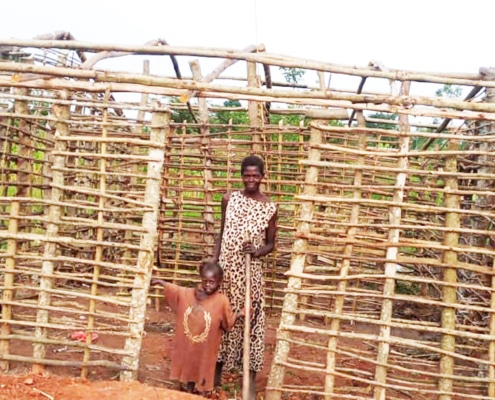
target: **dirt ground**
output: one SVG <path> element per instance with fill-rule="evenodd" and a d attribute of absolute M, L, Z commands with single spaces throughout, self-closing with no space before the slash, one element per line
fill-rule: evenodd
<path fill-rule="evenodd" d="M 90 370 L 90 379 L 84 380 L 79 378 L 80 372 L 77 368 L 46 367 L 46 371 L 41 375 L 33 375 L 29 365 L 13 367 L 10 372 L 0 375 L 0 400 L 138 400 L 159 400 L 164 399 L 171 400 L 178 399 L 185 400 L 202 398 L 173 390 L 177 384 L 168 380 L 170 360 L 169 355 L 173 345 L 174 327 L 174 317 L 168 308 L 162 305 L 157 312 L 151 305 L 147 310 L 146 332 L 141 351 L 138 381 L 132 382 L 122 382 L 118 380 L 118 372 Z M 266 335 L 266 345 L 265 366 L 263 370 L 257 377 L 258 398 L 263 399 L 271 362 L 275 345 L 276 329 L 278 325 L 278 316 L 269 314 Z M 240 398 L 241 391 L 242 375 L 234 373 L 226 373 L 223 377 L 223 387 L 213 398 L 223 400 Z M 294 379 L 306 379 L 303 377 L 294 377 Z"/>
<path fill-rule="evenodd" d="M 80 379 L 81 370 L 75 367 L 47 366 L 42 374 L 34 375 L 30 364 L 16 362 L 10 363 L 11 370 L 0 375 L 0 400 L 182 400 L 205 399 L 175 390 L 177 383 L 169 381 L 170 357 L 174 342 L 175 316 L 161 299 L 158 312 L 153 303 L 147 307 L 145 329 L 140 356 L 138 379 L 133 382 L 120 382 L 118 370 L 100 367 L 90 367 L 87 380 Z M 310 329 L 291 337 L 305 343 L 312 343 L 320 347 L 292 344 L 290 357 L 295 360 L 311 360 L 311 364 L 326 365 L 326 352 L 320 350 L 327 344 L 325 337 L 311 334 Z M 268 313 L 265 340 L 265 359 L 264 368 L 257 376 L 258 400 L 263 400 L 276 344 L 276 334 L 280 316 L 275 313 Z M 287 370 L 284 379 L 284 387 L 322 388 L 322 376 L 309 369 Z M 240 400 L 241 394 L 242 374 L 228 372 L 223 375 L 222 388 L 211 397 L 216 400 Z M 361 357 L 345 356 L 340 361 L 346 370 L 359 372 L 359 376 L 372 379 L 375 369 L 374 363 Z M 374 343 L 356 337 L 348 336 L 339 341 L 339 349 L 360 355 L 375 351 Z M 335 386 L 344 391 L 369 394 L 372 389 L 364 380 L 342 376 L 336 376 Z M 426 341 L 433 344 L 439 342 L 438 334 L 429 332 L 422 333 L 410 328 L 392 328 L 392 335 L 409 340 Z M 49 345 L 47 351 L 51 352 L 51 359 L 73 362 L 74 356 L 71 352 L 83 350 L 71 346 Z M 124 337 L 100 333 L 96 343 L 111 349 L 123 349 Z M 377 325 L 362 324 L 358 322 L 340 329 L 375 336 L 379 334 Z M 19 340 L 9 344 L 12 354 L 28 356 L 32 354 L 32 347 Z M 91 355 L 92 361 L 104 360 L 119 363 L 120 355 L 95 351 Z M 283 400 L 320 400 L 320 395 L 310 394 L 302 396 L 284 393 Z M 419 353 L 419 364 L 412 369 L 421 369 L 429 373 L 435 373 L 435 363 L 422 362 L 424 355 Z M 320 327 L 326 322 L 317 318 L 306 318 L 303 323 L 308 327 Z M 410 394 L 402 390 L 392 392 L 395 399 L 412 399 Z M 113 304 L 100 305 L 106 313 L 117 312 Z M 34 308 L 25 308 L 16 312 L 30 313 L 29 317 L 34 318 Z M 430 375 L 420 375 L 416 372 L 414 377 L 417 381 L 430 379 Z M 432 394 L 420 396 L 424 400 L 437 398 Z M 412 354 L 407 360 L 407 365 L 411 368 L 414 358 Z M 464 372 L 471 374 L 479 369 L 467 368 Z M 404 352 L 409 349 L 398 346 L 397 351 Z M 409 379 L 408 371 L 403 371 L 404 379 Z M 394 379 L 399 378 L 400 372 L 396 371 Z"/>

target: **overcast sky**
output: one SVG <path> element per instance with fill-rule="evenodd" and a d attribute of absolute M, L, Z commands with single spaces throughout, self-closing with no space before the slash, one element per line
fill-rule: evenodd
<path fill-rule="evenodd" d="M 372 60 L 378 61 L 389 68 L 421 71 L 477 73 L 480 66 L 495 66 L 492 2 L 483 0 L 304 0 L 40 0 L 2 0 L 1 10 L 0 37 L 29 39 L 39 34 L 57 30 L 68 31 L 78 40 L 100 43 L 141 44 L 153 39 L 162 38 L 172 45 L 241 49 L 249 45 L 264 43 L 268 52 L 346 65 L 365 66 Z"/>

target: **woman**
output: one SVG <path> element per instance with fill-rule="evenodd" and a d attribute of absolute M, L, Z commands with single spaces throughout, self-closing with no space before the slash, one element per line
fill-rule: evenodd
<path fill-rule="evenodd" d="M 233 309 L 238 310 L 243 309 L 245 300 L 246 276 L 246 253 L 251 254 L 251 308 L 250 363 L 250 398 L 255 399 L 256 392 L 255 381 L 256 373 L 262 370 L 264 358 L 264 339 L 265 327 L 263 262 L 261 258 L 272 251 L 275 246 L 277 215 L 277 208 L 267 195 L 260 191 L 260 186 L 265 174 L 263 159 L 253 155 L 243 159 L 241 166 L 241 175 L 245 190 L 227 193 L 223 196 L 221 208 L 222 212 L 220 233 L 216 245 L 213 257 L 214 261 L 218 261 L 224 270 L 224 278 L 220 291 L 226 295 L 230 301 Z M 215 385 L 219 387 L 223 367 L 230 369 L 242 366 L 243 342 L 243 324 L 237 324 L 230 332 L 224 333 L 216 369 L 215 380 Z"/>

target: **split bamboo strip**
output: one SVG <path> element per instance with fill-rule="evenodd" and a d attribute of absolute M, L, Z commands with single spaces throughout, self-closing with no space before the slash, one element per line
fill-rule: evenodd
<path fill-rule="evenodd" d="M 87 347 L 84 343 L 73 341 L 62 340 L 46 338 L 33 338 L 32 336 L 15 334 L 11 334 L 7 339 L 17 339 L 22 341 L 31 342 L 40 342 L 53 345 L 81 348 Z M 89 346 L 93 351 L 102 352 L 106 352 L 112 354 L 123 355 L 127 355 L 124 351 L 99 345 L 91 345 Z"/>
<path fill-rule="evenodd" d="M 60 311 L 66 314 L 73 314 L 79 316 L 87 316 L 91 312 L 81 309 L 81 305 L 76 303 L 74 304 L 69 303 L 70 305 L 74 305 L 74 308 L 64 307 L 59 306 L 62 303 L 67 304 L 67 302 L 60 302 L 52 301 L 53 306 L 43 306 L 43 309 L 55 312 L 56 311 Z M 127 315 L 119 315 L 114 312 L 106 312 L 99 309 L 96 315 L 101 317 L 101 316 L 111 320 L 118 321 L 119 323 L 128 324 L 130 321 Z M 35 309 L 38 307 L 36 303 L 30 304 L 23 301 L 12 301 L 7 304 L 14 306 L 19 306 L 25 308 L 31 308 Z M 100 328 L 95 328 L 96 331 Z M 42 340 L 37 338 L 40 342 Z M 80 327 L 84 327 L 81 324 Z M 81 322 L 77 321 L 79 323 Z"/>
<path fill-rule="evenodd" d="M 123 244 L 107 241 L 101 242 L 97 240 L 91 240 L 75 239 L 67 237 L 50 238 L 50 242 L 55 243 L 84 247 L 85 246 L 93 246 L 104 245 L 107 247 L 119 247 Z M 34 241 L 38 241 L 43 240 L 44 236 L 41 234 L 24 234 L 4 232 L 0 231 L 0 239 L 13 239 Z M 126 244 L 123 246 L 131 249 L 138 250 L 143 249 L 138 245 L 130 244 Z M 145 209 L 144 211 L 148 212 L 150 209 Z M 136 212 L 141 210 L 137 209 Z"/>
<path fill-rule="evenodd" d="M 364 292 L 340 292 L 336 290 L 328 290 L 333 294 L 340 295 L 345 294 L 350 297 L 355 297 L 370 298 L 384 300 L 396 299 L 399 300 L 411 300 L 406 296 L 386 296 L 386 295 Z M 451 307 L 461 310 L 481 311 L 485 311 L 494 312 L 495 310 L 491 309 L 487 309 L 486 307 L 469 305 L 460 303 L 462 304 L 453 304 Z M 324 294 L 325 292 L 321 290 L 307 291 L 303 289 L 299 289 L 296 293 L 320 293 Z M 420 299 L 414 299 L 414 302 L 418 303 L 427 304 L 431 304 L 433 301 L 425 299 L 418 298 Z M 445 306 L 443 307 L 449 306 L 450 303 L 441 301 L 435 301 L 433 305 Z M 293 293 L 294 291 L 289 288 L 285 290 L 288 293 Z M 467 335 L 468 333 L 464 332 L 460 332 L 456 335 Z M 484 336 L 483 339 L 494 339 L 488 336 Z"/>
<path fill-rule="evenodd" d="M 44 359 L 40 362 L 44 365 L 71 367 L 81 368 L 94 367 L 102 366 L 108 368 L 125 371 L 126 367 L 118 363 L 105 360 L 96 360 L 90 361 L 86 363 L 76 361 L 52 360 L 48 359 Z M 5 360 L 10 361 L 15 361 L 29 363 L 35 363 L 40 361 L 32 357 L 23 356 L 17 355 L 12 355 L 8 354 L 10 355 L 5 355 Z"/>
<path fill-rule="evenodd" d="M 96 297 L 89 294 L 73 290 L 63 290 L 59 288 L 55 288 L 51 289 L 43 289 L 51 294 L 53 298 L 54 296 L 67 297 L 75 297 L 79 299 L 90 300 L 94 299 L 103 303 L 114 305 L 116 306 L 129 307 L 129 301 L 119 297 L 117 298 L 109 296 L 98 296 Z M 37 292 L 41 290 L 39 287 L 24 285 L 23 288 L 30 291 Z M 141 289 L 140 287 L 132 286 Z"/>
<path fill-rule="evenodd" d="M 445 176 L 445 177 L 449 176 L 449 173 L 445 171 L 431 171 L 414 169 L 406 169 L 405 172 L 409 174 L 413 173 L 417 175 L 426 175 Z M 397 173 L 401 172 L 401 168 L 392 167 L 370 166 L 364 165 L 358 168 L 362 169 L 367 170 L 388 172 Z M 357 169 L 356 165 L 347 165 L 342 163 L 332 162 L 320 162 L 318 166 L 321 168 L 325 167 L 341 169 L 344 168 Z M 471 176 L 467 173 L 457 173 L 462 178 L 469 179 Z M 491 174 L 480 174 L 480 178 L 490 179 Z M 301 160 L 301 164 L 305 165 L 314 164 L 310 161 Z"/>

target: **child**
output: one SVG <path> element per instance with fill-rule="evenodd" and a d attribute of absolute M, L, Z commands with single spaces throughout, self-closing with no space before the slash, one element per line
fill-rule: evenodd
<path fill-rule="evenodd" d="M 226 296 L 218 291 L 223 278 L 223 270 L 217 263 L 208 260 L 201 263 L 199 269 L 201 282 L 196 288 L 186 288 L 160 280 L 154 280 L 151 284 L 158 284 L 164 287 L 165 298 L 167 303 L 175 313 L 177 318 L 176 325 L 175 345 L 171 357 L 171 364 L 170 379 L 177 380 L 181 383 L 181 390 L 207 397 L 213 389 L 216 360 L 223 331 L 229 331 L 234 325 L 237 318 L 245 314 L 241 311 L 234 313 Z"/>

